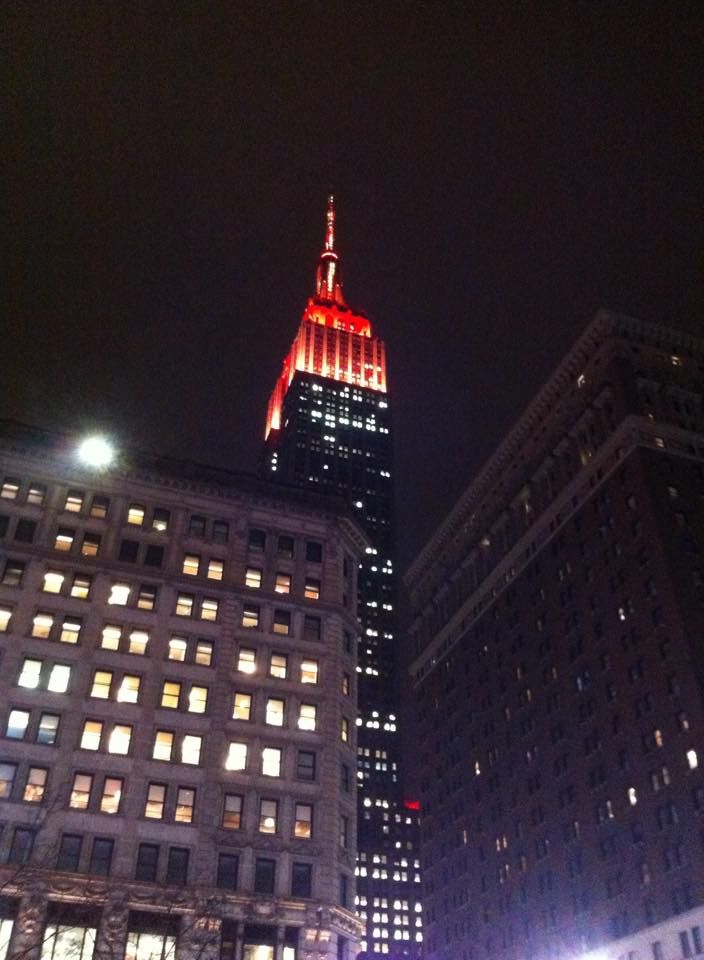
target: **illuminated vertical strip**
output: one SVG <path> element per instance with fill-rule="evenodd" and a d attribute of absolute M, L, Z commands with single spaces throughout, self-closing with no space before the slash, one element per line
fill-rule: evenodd
<path fill-rule="evenodd" d="M 339 382 L 341 378 L 340 373 L 340 341 L 341 333 L 339 328 L 336 328 L 334 332 L 335 336 L 335 379 Z"/>

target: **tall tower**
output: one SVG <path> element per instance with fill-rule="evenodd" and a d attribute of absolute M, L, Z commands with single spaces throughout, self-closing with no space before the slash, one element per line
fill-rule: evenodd
<path fill-rule="evenodd" d="M 395 579 L 393 559 L 392 438 L 384 342 L 374 335 L 367 315 L 348 306 L 343 295 L 339 256 L 336 248 L 334 198 L 328 197 L 324 246 L 317 265 L 315 294 L 308 301 L 296 336 L 270 398 L 267 416 L 263 475 L 274 481 L 343 496 L 372 541 L 358 571 L 360 632 L 358 667 L 358 827 L 357 908 L 368 929 L 361 957 L 414 958 L 421 956 L 422 932 L 417 841 L 419 805 L 403 796 L 399 773 L 398 678 L 395 651 L 396 640 Z"/>

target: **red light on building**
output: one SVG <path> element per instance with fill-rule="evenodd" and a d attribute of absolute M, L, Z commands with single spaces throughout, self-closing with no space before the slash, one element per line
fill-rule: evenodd
<path fill-rule="evenodd" d="M 352 310 L 344 300 L 339 269 L 339 257 L 335 249 L 334 232 L 335 218 L 334 201 L 331 195 L 328 199 L 325 245 L 320 257 L 316 273 L 316 295 L 308 300 L 299 328 L 291 348 L 282 365 L 282 370 L 269 400 L 265 437 L 273 430 L 280 430 L 283 399 L 296 372 L 302 371 L 385 393 L 387 389 L 385 343 L 372 335 L 371 323 L 367 317 Z"/>
<path fill-rule="evenodd" d="M 412 799 L 414 800 L 404 800 L 404 808 L 408 810 L 413 811 L 420 812 L 421 806 L 420 801 Z"/>

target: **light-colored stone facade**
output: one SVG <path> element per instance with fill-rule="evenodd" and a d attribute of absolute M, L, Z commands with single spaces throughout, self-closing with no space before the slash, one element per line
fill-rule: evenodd
<path fill-rule="evenodd" d="M 360 924 L 353 915 L 356 836 L 356 571 L 365 538 L 336 503 L 208 468 L 119 452 L 115 466 L 101 472 L 78 464 L 74 439 L 52 437 L 6 425 L 0 433 L 0 868 L 0 947 L 13 957 L 89 960 L 94 957 L 165 957 L 246 960 L 314 960 L 353 957 Z"/>

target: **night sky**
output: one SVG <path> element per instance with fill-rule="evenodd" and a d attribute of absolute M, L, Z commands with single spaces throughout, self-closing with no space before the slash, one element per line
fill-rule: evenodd
<path fill-rule="evenodd" d="M 338 233 L 347 301 L 367 311 L 388 345 L 395 413 L 401 563 L 406 565 L 600 305 L 693 330 L 702 329 L 702 18 L 695 3 L 376 3 L 63 2 L 6 4 L 5 51 L 9 58 L 2 150 L 6 161 L 9 328 L 2 322 L 2 415 L 56 429 L 108 425 L 126 443 L 241 470 L 254 470 L 261 446 L 267 398 L 313 287 L 315 264 L 322 244 L 326 193 L 333 188 L 338 198 Z"/>

